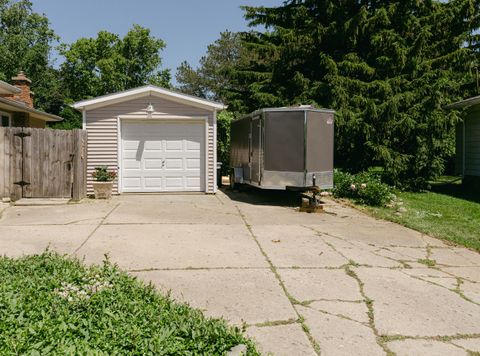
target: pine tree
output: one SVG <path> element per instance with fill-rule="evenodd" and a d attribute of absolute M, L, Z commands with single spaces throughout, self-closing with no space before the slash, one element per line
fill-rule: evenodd
<path fill-rule="evenodd" d="M 243 43 L 249 54 L 250 61 L 237 68 L 231 80 L 247 88 L 241 107 L 246 112 L 260 107 L 309 103 L 337 110 L 336 121 L 336 162 L 346 168 L 355 171 L 367 169 L 372 166 L 383 166 L 386 181 L 418 189 L 443 172 L 447 158 L 454 153 L 453 129 L 459 118 L 458 114 L 445 112 L 442 107 L 453 100 L 475 93 L 474 67 L 478 64 L 479 37 L 476 33 L 480 23 L 480 0 L 427 1 L 407 0 L 392 1 L 342 0 L 289 0 L 278 8 L 245 7 L 246 17 L 252 27 L 263 26 L 268 30 L 264 32 L 251 31 L 242 34 Z"/>

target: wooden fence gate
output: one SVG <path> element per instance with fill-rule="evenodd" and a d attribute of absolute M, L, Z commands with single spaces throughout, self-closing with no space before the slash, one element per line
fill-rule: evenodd
<path fill-rule="evenodd" d="M 0 128 L 0 198 L 9 198 L 14 201 L 23 198 L 71 198 L 76 201 L 86 197 L 86 154 L 87 132 L 82 130 L 59 130 L 15 127 L 11 128 Z"/>

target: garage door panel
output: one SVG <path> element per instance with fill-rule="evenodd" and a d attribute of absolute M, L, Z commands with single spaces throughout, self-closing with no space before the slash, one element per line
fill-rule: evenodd
<path fill-rule="evenodd" d="M 183 152 L 184 148 L 183 145 L 183 140 L 171 140 L 167 139 L 166 142 L 166 151 L 169 152 L 175 151 L 176 152 Z"/>
<path fill-rule="evenodd" d="M 189 151 L 200 151 L 201 149 L 201 145 L 200 141 L 193 141 L 187 140 L 186 143 L 186 150 Z"/>
<path fill-rule="evenodd" d="M 122 183 L 124 188 L 140 188 L 142 184 L 141 183 L 141 177 L 123 177 Z"/>
<path fill-rule="evenodd" d="M 165 161 L 165 169 L 168 170 L 183 170 L 184 168 L 183 159 L 173 158 L 166 158 Z"/>
<path fill-rule="evenodd" d="M 144 146 L 144 150 L 147 151 L 154 151 L 163 150 L 163 148 L 162 141 L 153 141 L 153 139 L 147 139 L 149 140 L 145 140 L 143 144 Z"/>
<path fill-rule="evenodd" d="M 148 123 L 137 123 L 123 122 L 122 127 L 122 186 L 124 192 L 150 192 L 173 191 L 204 191 L 205 178 L 204 174 L 205 160 L 204 154 L 205 150 L 205 127 L 203 122 L 193 123 L 168 123 L 164 122 Z"/>
<path fill-rule="evenodd" d="M 174 189 L 179 189 L 183 188 L 184 184 L 183 185 L 184 178 L 181 176 L 172 176 L 170 177 L 165 177 L 165 185 L 166 189 L 171 189 L 176 188 Z"/>
<path fill-rule="evenodd" d="M 196 188 L 200 186 L 200 177 L 186 177 L 186 186 L 190 188 Z"/>
<path fill-rule="evenodd" d="M 162 177 L 145 177 L 144 180 L 144 187 L 148 189 L 157 189 L 162 186 Z"/>
<path fill-rule="evenodd" d="M 141 162 L 133 159 L 124 159 L 123 162 L 123 166 L 125 170 L 132 170 L 130 169 L 140 170 L 141 168 Z"/>
<path fill-rule="evenodd" d="M 162 169 L 162 160 L 160 159 L 150 159 L 146 158 L 143 160 L 144 164 L 144 169 L 146 170 L 150 170 L 154 169 L 158 170 Z"/>
<path fill-rule="evenodd" d="M 190 169 L 195 169 L 195 170 L 200 168 L 200 159 L 198 158 L 187 158 L 186 161 L 186 169 L 192 170 Z"/>
<path fill-rule="evenodd" d="M 136 160 L 137 158 L 137 150 L 124 150 L 122 155 L 124 160 Z"/>
<path fill-rule="evenodd" d="M 124 140 L 122 143 L 122 146 L 124 150 L 137 150 L 139 146 L 139 141 Z"/>

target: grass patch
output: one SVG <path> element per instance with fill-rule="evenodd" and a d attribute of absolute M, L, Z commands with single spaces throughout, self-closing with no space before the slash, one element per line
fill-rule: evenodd
<path fill-rule="evenodd" d="M 480 251 L 480 195 L 462 188 L 460 184 L 448 184 L 444 185 L 434 185 L 431 191 L 417 193 L 407 192 L 396 192 L 398 201 L 403 202 L 402 208 L 372 207 L 365 208 L 375 217 L 392 221 L 432 236 L 453 242 Z"/>
<path fill-rule="evenodd" d="M 434 267 L 436 265 L 436 261 L 435 260 L 427 259 L 418 259 L 417 262 L 421 264 L 423 264 L 429 267 Z"/>
<path fill-rule="evenodd" d="M 191 308 L 187 305 L 174 302 L 170 297 L 161 295 L 150 285 L 145 285 L 108 262 L 101 266 L 87 267 L 77 260 L 68 259 L 53 253 L 47 252 L 41 255 L 12 259 L 0 256 L 0 355 L 17 354 L 132 354 L 191 355 L 195 354 L 222 355 L 238 344 L 248 345 L 248 355 L 259 355 L 253 343 L 244 337 L 240 329 L 228 326 L 223 320 L 205 318 L 200 311 Z"/>

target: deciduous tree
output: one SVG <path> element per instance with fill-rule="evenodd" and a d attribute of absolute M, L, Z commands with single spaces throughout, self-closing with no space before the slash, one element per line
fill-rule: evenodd
<path fill-rule="evenodd" d="M 168 87 L 170 78 L 169 71 L 161 69 L 161 60 L 160 53 L 166 45 L 163 41 L 150 35 L 150 30 L 135 24 L 123 39 L 117 35 L 103 30 L 94 38 L 82 38 L 70 45 L 63 45 L 60 52 L 66 59 L 61 65 L 60 72 L 63 86 L 67 97 L 75 101 L 128 89 L 148 84 L 153 84 Z"/>

